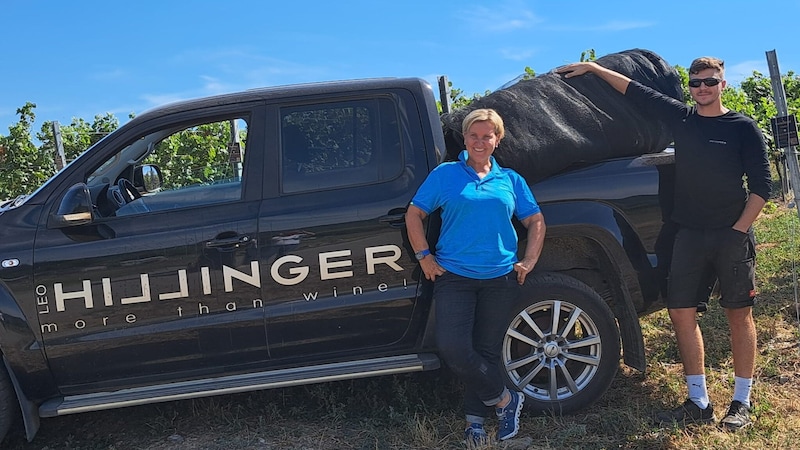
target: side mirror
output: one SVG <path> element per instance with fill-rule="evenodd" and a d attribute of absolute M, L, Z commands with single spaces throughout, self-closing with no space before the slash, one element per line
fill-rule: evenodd
<path fill-rule="evenodd" d="M 89 190 L 85 183 L 77 183 L 69 188 L 63 196 L 56 213 L 52 218 L 51 223 L 55 228 L 67 227 L 88 224 L 94 221 L 93 207 Z"/>
<path fill-rule="evenodd" d="M 162 185 L 162 175 L 159 167 L 155 165 L 146 164 L 141 166 L 136 167 L 134 171 L 133 183 L 136 188 L 141 188 L 145 194 L 159 191 Z"/>

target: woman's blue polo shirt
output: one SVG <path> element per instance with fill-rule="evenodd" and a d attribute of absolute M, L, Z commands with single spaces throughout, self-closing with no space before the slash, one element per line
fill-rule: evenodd
<path fill-rule="evenodd" d="M 517 260 L 517 235 L 510 218 L 515 215 L 521 220 L 540 212 L 540 208 L 523 177 L 511 169 L 500 167 L 492 156 L 490 171 L 482 180 L 467 163 L 468 154 L 465 149 L 459 156 L 459 161 L 440 164 L 429 175 L 418 190 L 411 203 L 429 215 L 441 207 L 442 224 L 441 231 L 435 254 L 437 262 L 445 269 L 458 275 L 475 279 L 491 279 L 510 273 Z"/>

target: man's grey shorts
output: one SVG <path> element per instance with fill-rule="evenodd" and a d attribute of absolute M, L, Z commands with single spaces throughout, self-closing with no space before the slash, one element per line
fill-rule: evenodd
<path fill-rule="evenodd" d="M 739 308 L 753 306 L 755 299 L 755 240 L 752 228 L 745 234 L 731 228 L 709 229 L 704 230 L 681 228 L 675 238 L 669 282 L 667 308 L 679 308 L 696 307 L 702 299 L 697 293 L 709 291 L 705 286 L 710 274 L 716 274 L 721 294 L 720 305 L 726 308 Z"/>

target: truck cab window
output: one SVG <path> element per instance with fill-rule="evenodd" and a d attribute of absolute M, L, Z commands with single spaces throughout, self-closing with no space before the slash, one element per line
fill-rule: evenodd
<path fill-rule="evenodd" d="M 281 116 L 282 192 L 294 193 L 374 183 L 391 180 L 401 173 L 403 159 L 399 129 L 398 116 L 394 102 L 389 97 L 282 108 Z"/>
<path fill-rule="evenodd" d="M 233 118 L 157 131 L 141 138 L 107 160 L 87 180 L 101 216 L 119 216 L 207 205 L 217 203 L 235 201 L 241 199 L 247 123 L 244 118 Z"/>

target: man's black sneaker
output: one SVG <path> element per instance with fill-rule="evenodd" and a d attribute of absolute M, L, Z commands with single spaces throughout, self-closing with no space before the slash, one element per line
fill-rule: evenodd
<path fill-rule="evenodd" d="M 752 421 L 749 416 L 750 414 L 750 408 L 739 401 L 734 400 L 731 404 L 725 417 L 721 420 L 720 425 L 722 428 L 728 431 L 735 431 L 746 427 L 752 424 Z"/>
<path fill-rule="evenodd" d="M 675 423 L 681 424 L 700 423 L 709 423 L 714 421 L 713 405 L 711 403 L 703 410 L 688 398 L 683 404 L 672 410 L 659 412 L 656 416 L 656 422 L 660 425 Z"/>

